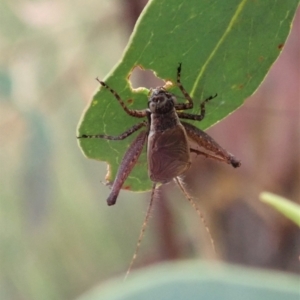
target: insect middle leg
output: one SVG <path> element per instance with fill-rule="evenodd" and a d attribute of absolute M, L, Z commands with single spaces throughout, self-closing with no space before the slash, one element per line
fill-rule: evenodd
<path fill-rule="evenodd" d="M 143 122 L 136 124 L 121 134 L 117 136 L 112 136 L 104 134 L 91 135 L 87 135 L 83 134 L 82 136 L 77 137 L 78 139 L 85 138 L 102 138 L 108 140 L 122 140 L 126 138 L 141 128 L 145 126 L 147 126 L 147 121 L 143 121 Z"/>
<path fill-rule="evenodd" d="M 123 109 L 128 115 L 139 118 L 145 117 L 147 114 L 147 110 L 134 110 L 130 109 L 126 106 L 124 102 L 116 91 L 109 87 L 105 82 L 101 81 L 97 78 L 96 79 L 100 84 L 111 92 L 118 101 L 122 107 Z"/>
<path fill-rule="evenodd" d="M 200 121 L 204 119 L 206 111 L 205 108 L 206 103 L 211 100 L 218 96 L 217 95 L 216 93 L 214 96 L 211 96 L 206 99 L 201 103 L 200 107 L 201 111 L 199 115 L 195 114 L 186 113 L 178 111 L 177 114 L 180 117 L 178 118 L 194 120 Z M 176 108 L 177 110 L 177 107 Z"/>

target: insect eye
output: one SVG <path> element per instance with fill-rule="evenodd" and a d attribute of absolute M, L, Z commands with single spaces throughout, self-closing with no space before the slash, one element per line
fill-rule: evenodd
<path fill-rule="evenodd" d="M 153 97 L 150 101 L 151 102 L 158 103 L 164 100 L 164 97 L 162 96 L 155 96 L 157 97 Z"/>

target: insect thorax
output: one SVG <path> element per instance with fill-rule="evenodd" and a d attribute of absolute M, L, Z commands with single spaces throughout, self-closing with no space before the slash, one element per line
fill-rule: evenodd
<path fill-rule="evenodd" d="M 163 131 L 171 128 L 181 123 L 177 115 L 175 107 L 176 101 L 176 97 L 172 94 L 168 92 L 162 87 L 155 88 L 157 89 L 150 90 L 150 94 L 148 102 L 148 106 L 151 114 L 151 126 L 150 131 Z"/>

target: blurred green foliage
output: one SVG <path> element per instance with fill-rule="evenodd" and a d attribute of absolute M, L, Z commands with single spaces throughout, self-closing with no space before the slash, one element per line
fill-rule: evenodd
<path fill-rule="evenodd" d="M 265 192 L 264 192 L 260 194 L 260 199 L 261 201 L 266 203 L 273 207 L 299 226 L 300 226 L 300 205 L 297 204 L 285 198 L 271 193 Z"/>
<path fill-rule="evenodd" d="M 1 150 L 0 154 L 1 174 L 0 201 L 0 299 L 11 299 L 71 299 L 99 281 L 125 269 L 133 251 L 142 219 L 143 204 L 139 195 L 124 194 L 124 201 L 114 210 L 108 210 L 105 199 L 109 191 L 101 182 L 105 176 L 106 165 L 87 161 L 77 147 L 76 126 L 81 113 L 97 86 L 96 76 L 103 77 L 118 59 L 128 39 L 127 27 L 121 27 L 117 16 L 122 8 L 118 1 L 52 1 L 36 2 L 20 1 L 16 3 L 9 1 L 0 1 L 0 88 Z M 125 206 L 129 199 L 136 200 L 134 207 Z M 138 216 L 134 219 L 130 218 L 131 213 Z"/>
<path fill-rule="evenodd" d="M 77 300 L 149 300 L 153 299 L 168 300 L 176 299 L 177 300 L 230 300 L 234 299 L 257 300 L 295 300 L 299 299 L 299 277 L 285 274 L 254 270 L 230 265 L 211 263 L 206 263 L 194 261 L 183 262 L 163 265 L 150 268 L 134 273 L 130 279 L 125 282 L 120 280 L 111 281 L 102 287 L 96 288 L 82 296 Z"/>

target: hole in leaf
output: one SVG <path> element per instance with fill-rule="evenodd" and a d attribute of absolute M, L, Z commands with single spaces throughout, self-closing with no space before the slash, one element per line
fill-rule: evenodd
<path fill-rule="evenodd" d="M 152 70 L 145 70 L 140 67 L 141 66 L 136 66 L 133 70 L 129 76 L 129 80 L 131 84 L 132 88 L 136 89 L 140 87 L 153 88 L 157 87 L 158 86 L 164 86 L 165 82 L 165 81 L 157 77 L 156 76 Z"/>
<path fill-rule="evenodd" d="M 163 80 L 156 76 L 152 70 L 145 70 L 140 66 L 136 66 L 128 77 L 129 82 L 130 82 L 133 89 L 137 89 L 141 87 L 144 87 L 148 89 L 153 88 L 160 86 L 165 86 L 168 90 L 168 84 L 172 85 L 171 83 Z M 246 102 L 239 110 L 241 114 L 256 114 L 260 113 L 266 116 L 275 116 L 283 118 L 286 117 L 291 117 L 296 118 L 299 114 L 299 110 L 293 110 L 287 109 L 283 110 L 275 107 L 273 108 L 268 107 L 268 108 L 261 106 L 261 99 L 259 99 L 259 104 L 255 105 L 252 99 L 251 103 Z M 216 107 L 222 108 L 222 106 L 227 107 L 232 106 L 224 101 L 220 102 L 220 94 L 215 101 L 210 102 L 207 106 L 207 116 L 210 112 L 211 108 Z M 179 93 L 175 95 L 180 102 L 185 100 L 184 96 Z M 242 84 L 238 84 L 234 86 L 238 90 L 242 90 L 245 86 Z M 132 99 L 128 100 L 127 104 L 132 104 Z M 264 57 L 260 57 L 261 61 L 265 59 Z M 251 75 L 248 77 L 251 78 Z"/>

